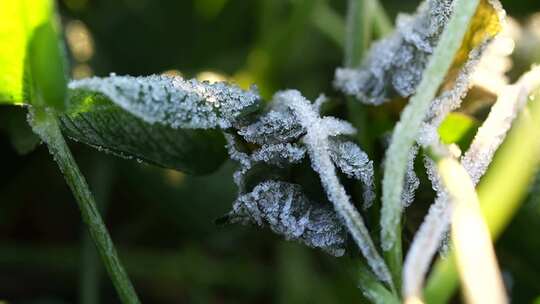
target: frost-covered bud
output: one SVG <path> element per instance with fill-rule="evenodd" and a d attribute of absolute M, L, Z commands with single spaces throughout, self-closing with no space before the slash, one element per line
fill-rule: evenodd
<path fill-rule="evenodd" d="M 290 164 L 295 164 L 300 162 L 304 157 L 306 153 L 306 148 L 298 144 L 284 143 L 279 144 L 265 145 L 258 150 L 254 152 L 252 156 L 252 160 L 256 162 L 262 162 L 282 168 Z"/>

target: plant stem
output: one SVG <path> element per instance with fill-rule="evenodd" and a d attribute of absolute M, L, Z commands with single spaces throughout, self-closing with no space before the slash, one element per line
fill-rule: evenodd
<path fill-rule="evenodd" d="M 538 133 L 540 129 L 540 95 L 537 91 L 536 97 L 530 102 L 530 108 L 522 113 L 501 149 L 497 154 L 493 163 L 477 189 L 480 205 L 491 235 L 494 240 L 498 237 L 511 220 L 527 193 L 528 187 L 534 176 L 540 163 L 540 137 Z M 447 303 L 457 287 L 458 276 L 455 259 L 452 252 L 449 258 L 443 260 L 439 259 L 435 265 L 424 292 L 427 303 Z M 508 176 L 512 176 L 512 180 L 509 185 Z"/>
<path fill-rule="evenodd" d="M 481 212 L 477 195 L 475 191 L 475 185 L 466 169 L 446 151 L 446 155 L 436 156 L 435 159 L 440 177 L 448 193 L 453 208 L 451 217 L 452 233 L 452 243 L 463 288 L 468 303 L 497 303 L 502 304 L 508 302 L 500 270 L 498 266 L 494 248 L 485 222 Z"/>
<path fill-rule="evenodd" d="M 372 10 L 371 0 L 349 0 L 348 3 L 345 36 L 344 64 L 346 67 L 353 68 L 357 66 L 361 63 L 364 53 L 368 49 L 371 39 L 372 28 L 371 15 Z M 347 103 L 347 107 L 349 119 L 357 129 L 357 141 L 365 150 L 371 156 L 371 147 L 367 125 L 367 113 L 364 105 L 351 97 L 346 97 Z"/>
<path fill-rule="evenodd" d="M 443 32 L 436 48 L 428 63 L 415 95 L 410 99 L 409 103 L 402 113 L 401 118 L 394 130 L 390 146 L 387 152 L 383 181 L 383 193 L 381 217 L 381 239 L 384 250 L 388 252 L 389 264 L 395 277 L 401 277 L 402 252 L 401 245 L 401 222 L 402 208 L 401 195 L 406 171 L 409 152 L 415 141 L 422 122 L 436 93 L 449 69 L 456 53 L 459 48 L 480 0 L 456 0 L 454 12 Z"/>
<path fill-rule="evenodd" d="M 55 113 L 51 109 L 37 108 L 31 108 L 29 120 L 34 130 L 48 146 L 50 152 L 53 156 L 59 167 L 79 206 L 83 220 L 88 227 L 91 236 L 94 241 L 99 253 L 120 298 L 123 303 L 135 304 L 140 303 L 133 287 L 118 257 L 112 241 L 108 233 L 105 225 L 100 215 L 93 197 L 84 178 L 79 169 L 61 133 Z"/>
<path fill-rule="evenodd" d="M 373 9 L 374 27 L 374 31 L 378 37 L 382 37 L 387 35 L 392 32 L 393 26 L 391 21 L 385 10 L 381 4 L 379 0 L 367 0 L 372 2 Z"/>
<path fill-rule="evenodd" d="M 344 66 L 352 68 L 358 66 L 361 62 L 364 52 L 368 48 L 371 38 L 371 25 L 372 1 L 368 0 L 349 0 L 347 10 L 345 46 Z"/>
<path fill-rule="evenodd" d="M 102 270 L 99 260 L 99 256 L 91 237 L 84 227 L 81 232 L 82 236 L 81 247 L 81 265 L 82 269 L 80 279 L 80 303 L 85 304 L 95 304 L 100 303 L 99 298 L 100 275 Z M 112 171 L 111 164 L 107 159 L 100 154 L 96 154 L 93 161 L 93 169 L 90 176 L 90 183 L 94 190 L 96 203 L 99 211 L 104 214 L 107 204 L 111 186 Z"/>

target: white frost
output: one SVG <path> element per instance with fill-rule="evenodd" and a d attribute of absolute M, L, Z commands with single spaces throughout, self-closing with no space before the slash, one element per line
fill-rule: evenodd
<path fill-rule="evenodd" d="M 224 129 L 230 128 L 239 117 L 258 108 L 260 98 L 255 88 L 249 91 L 243 91 L 239 87 L 222 82 L 212 83 L 193 80 L 185 80 L 181 77 L 161 76 L 155 75 L 144 77 L 120 76 L 112 75 L 105 78 L 96 77 L 73 81 L 69 85 L 69 89 L 79 89 L 103 94 L 125 110 L 149 123 L 158 123 L 175 128 L 207 129 L 220 127 Z"/>

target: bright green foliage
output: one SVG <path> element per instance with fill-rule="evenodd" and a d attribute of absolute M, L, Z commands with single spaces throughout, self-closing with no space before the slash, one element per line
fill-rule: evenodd
<path fill-rule="evenodd" d="M 63 106 L 66 83 L 62 50 L 57 29 L 54 11 L 54 2 L 50 0 L 21 0 L 17 1 L 7 0 L 0 0 L 0 23 L 0 103 L 17 104 L 29 103 L 32 98 L 32 103 L 52 105 L 60 110 Z"/>
<path fill-rule="evenodd" d="M 455 143 L 459 145 L 463 151 L 470 143 L 474 137 L 476 131 L 480 124 L 473 118 L 464 114 L 458 113 L 457 112 L 449 114 L 439 127 L 438 132 L 442 142 L 445 144 L 450 144 Z"/>

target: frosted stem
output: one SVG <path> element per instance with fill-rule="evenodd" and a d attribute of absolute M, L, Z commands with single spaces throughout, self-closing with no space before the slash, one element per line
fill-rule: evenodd
<path fill-rule="evenodd" d="M 86 224 L 112 281 L 120 298 L 123 303 L 136 304 L 140 303 L 133 287 L 117 255 L 115 248 L 97 208 L 96 204 L 87 184 L 74 159 L 60 131 L 56 117 L 54 113 L 43 109 L 31 109 L 30 118 L 30 122 L 34 130 L 48 146 L 50 152 L 53 156 L 59 167 L 79 206 L 83 220 Z"/>
<path fill-rule="evenodd" d="M 394 276 L 400 278 L 401 260 L 401 216 L 403 207 L 401 199 L 409 152 L 413 145 L 430 106 L 430 102 L 433 100 L 449 69 L 457 51 L 469 26 L 470 21 L 476 10 L 480 0 L 455 0 L 455 10 L 445 28 L 437 46 L 428 63 L 416 92 L 403 112 L 393 134 L 390 146 L 386 154 L 387 158 L 385 166 L 383 182 L 383 194 L 381 218 L 381 237 L 383 249 L 389 252 L 389 259 L 392 261 Z"/>
<path fill-rule="evenodd" d="M 313 168 L 319 175 L 323 186 L 330 202 L 332 202 L 337 213 L 343 220 L 348 230 L 367 261 L 370 267 L 380 280 L 394 286 L 389 270 L 383 259 L 378 252 L 366 226 L 361 216 L 356 208 L 352 204 L 348 195 L 339 180 L 336 173 L 336 169 L 331 159 L 328 136 L 335 133 L 337 129 L 342 129 L 338 121 L 329 119 L 320 118 L 319 114 L 315 112 L 311 104 L 295 91 L 289 91 L 281 94 L 282 99 L 287 101 L 287 105 L 294 111 L 301 124 L 306 128 L 306 134 L 302 140 L 306 144 Z"/>
<path fill-rule="evenodd" d="M 499 304 L 508 303 L 502 278 L 497 262 L 489 231 L 482 215 L 474 184 L 465 168 L 456 160 L 451 157 L 444 157 L 437 161 L 437 167 L 452 204 L 452 239 L 455 249 L 457 264 L 468 303 L 488 303 Z"/>
<path fill-rule="evenodd" d="M 461 163 L 470 177 L 475 187 L 485 173 L 495 153 L 503 141 L 517 115 L 523 108 L 531 91 L 540 85 L 540 67 L 535 67 L 529 72 L 523 75 L 516 84 L 507 86 L 503 90 L 497 101 L 493 106 L 487 118 L 480 128 L 468 150 L 461 159 Z M 437 195 L 436 199 L 415 236 L 408 253 L 405 261 L 403 277 L 403 294 L 407 297 L 419 296 L 424 282 L 424 277 L 439 246 L 449 228 L 450 215 L 449 198 L 447 193 L 440 183 L 432 160 L 426 159 L 426 168 Z"/>
<path fill-rule="evenodd" d="M 402 291 L 404 299 L 420 299 L 422 296 L 422 291 L 425 276 L 430 266 L 432 258 L 437 251 L 444 236 L 448 228 L 451 211 L 448 204 L 448 197 L 447 193 L 444 189 L 436 169 L 436 166 L 432 159 L 426 157 L 424 161 L 428 176 L 437 195 L 435 202 L 432 204 L 423 222 L 415 235 L 406 257 L 403 269 L 403 286 Z"/>
<path fill-rule="evenodd" d="M 494 154 L 503 141 L 506 135 L 517 115 L 523 108 L 527 101 L 528 96 L 532 90 L 540 86 L 540 67 L 534 67 L 532 70 L 523 75 L 517 83 L 506 87 L 501 93 L 497 101 L 493 106 L 487 118 L 478 131 L 468 150 L 461 159 L 462 164 L 471 177 L 475 186 L 484 174 L 492 160 Z"/>

